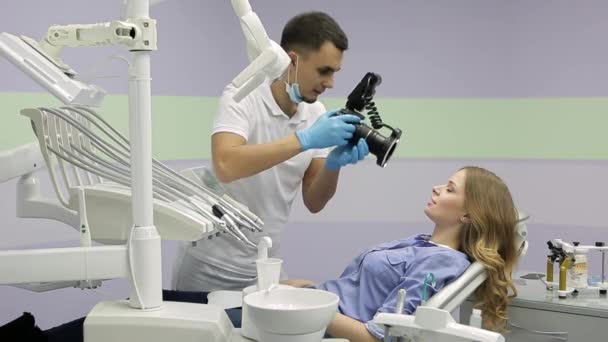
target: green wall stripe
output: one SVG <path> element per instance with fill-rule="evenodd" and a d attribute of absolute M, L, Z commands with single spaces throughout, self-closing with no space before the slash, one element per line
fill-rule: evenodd
<path fill-rule="evenodd" d="M 404 133 L 402 141 L 395 153 L 395 157 L 406 158 L 517 158 L 595 160 L 608 159 L 608 136 L 604 133 L 608 127 L 608 98 L 554 98 L 500 99 L 425 98 L 421 99 L 395 98 L 383 98 L 375 101 L 384 121 L 390 125 L 401 128 Z M 153 152 L 158 159 L 208 159 L 210 155 L 209 138 L 213 114 L 217 105 L 217 97 L 194 97 L 154 96 L 153 101 Z M 27 120 L 18 114 L 20 109 L 28 107 L 57 106 L 58 102 L 47 94 L 29 93 L 0 93 L 0 109 L 2 117 L 0 140 L 0 149 L 7 149 L 34 140 Z M 109 96 L 99 111 L 116 127 L 123 132 L 128 132 L 128 112 L 126 96 Z M 339 107 L 344 103 L 344 99 L 323 99 L 328 108 Z"/>

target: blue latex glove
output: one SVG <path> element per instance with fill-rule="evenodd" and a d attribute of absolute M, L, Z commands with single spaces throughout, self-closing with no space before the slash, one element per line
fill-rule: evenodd
<path fill-rule="evenodd" d="M 365 140 L 361 138 L 356 145 L 349 145 L 339 146 L 333 149 L 329 154 L 326 159 L 325 164 L 326 169 L 331 170 L 336 170 L 348 164 L 355 164 L 359 161 L 364 159 L 369 153 L 369 149 L 367 144 Z"/>
<path fill-rule="evenodd" d="M 295 133 L 301 145 L 302 151 L 310 149 L 318 149 L 336 146 L 346 145 L 351 138 L 355 130 L 354 124 L 359 123 L 361 119 L 354 115 L 349 114 L 343 115 L 335 115 L 340 109 L 336 109 L 325 113 L 318 118 L 313 125 L 307 128 L 300 130 Z"/>

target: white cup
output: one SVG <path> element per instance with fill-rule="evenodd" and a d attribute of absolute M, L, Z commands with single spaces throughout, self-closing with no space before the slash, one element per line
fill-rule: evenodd
<path fill-rule="evenodd" d="M 279 283 L 281 268 L 283 261 L 282 259 L 274 258 L 266 258 L 264 259 L 257 259 L 256 261 L 258 280 L 257 284 L 259 290 L 265 290 L 269 289 L 273 285 L 278 285 Z"/>

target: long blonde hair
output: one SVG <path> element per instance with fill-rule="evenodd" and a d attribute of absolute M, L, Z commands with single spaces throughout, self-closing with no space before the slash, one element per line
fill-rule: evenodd
<path fill-rule="evenodd" d="M 495 331 L 504 331 L 507 317 L 506 313 L 507 307 L 511 300 L 517 293 L 512 280 L 512 272 L 516 264 L 518 255 L 515 238 L 518 215 L 509 190 L 505 183 L 493 173 L 483 168 L 469 166 L 462 168 L 466 171 L 465 190 L 465 210 L 469 213 L 470 222 L 463 224 L 461 232 L 461 249 L 473 260 L 484 264 L 488 277 L 475 293 L 476 302 L 475 306 L 482 310 L 484 328 Z"/>

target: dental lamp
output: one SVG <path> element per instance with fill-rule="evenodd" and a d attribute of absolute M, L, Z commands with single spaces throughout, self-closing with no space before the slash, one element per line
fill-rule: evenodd
<path fill-rule="evenodd" d="M 94 85 L 89 85 L 75 79 L 77 74 L 71 67 L 61 60 L 59 56 L 65 47 L 97 46 L 104 45 L 122 45 L 133 51 L 156 51 L 156 21 L 148 18 L 129 18 L 124 20 L 93 24 L 57 25 L 51 26 L 43 39 L 39 42 L 25 36 L 17 37 L 6 32 L 0 33 L 0 53 L 12 63 L 66 105 L 83 105 L 91 107 L 99 107 L 106 93 L 104 90 Z M 125 13 L 131 11 L 133 6 L 138 6 L 125 1 Z"/>
<path fill-rule="evenodd" d="M 266 78 L 274 80 L 282 77 L 286 71 L 291 61 L 289 57 L 282 47 L 268 37 L 263 25 L 256 13 L 252 11 L 251 7 L 248 0 L 231 0 L 233 8 L 240 21 L 242 30 L 246 40 L 248 57 L 251 63 L 232 80 L 232 85 L 239 88 L 233 98 L 238 103 L 253 90 L 263 83 Z"/>
<path fill-rule="evenodd" d="M 0 54 L 29 76 L 36 82 L 65 104 L 77 104 L 98 107 L 101 103 L 105 95 L 105 91 L 94 85 L 89 85 L 75 79 L 76 72 L 58 58 L 59 49 L 44 40 L 39 44 L 32 39 L 25 36 L 17 37 L 3 31 L 0 35 Z"/>
<path fill-rule="evenodd" d="M 379 74 L 368 72 L 349 95 L 345 108 L 339 111 L 337 115 L 351 114 L 360 117 L 362 120 L 366 118 L 361 112 L 366 111 L 371 121 L 372 127 L 368 126 L 363 123 L 355 124 L 356 130 L 348 144 L 356 145 L 360 138 L 365 139 L 369 147 L 369 151 L 377 157 L 377 166 L 385 167 L 397 146 L 399 142 L 402 132 L 400 129 L 392 127 L 382 122 L 381 118 L 373 99 L 376 86 L 380 85 L 382 80 Z M 392 132 L 388 137 L 383 136 L 378 130 L 384 127 L 388 129 Z"/>

